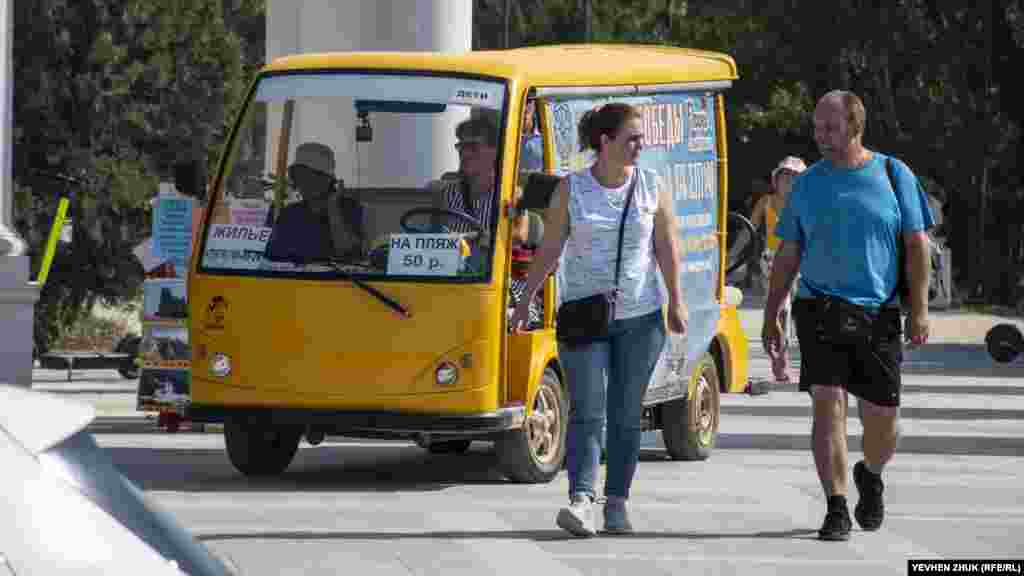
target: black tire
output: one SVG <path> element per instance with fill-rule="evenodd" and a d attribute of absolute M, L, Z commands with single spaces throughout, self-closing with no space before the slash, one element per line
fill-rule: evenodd
<path fill-rule="evenodd" d="M 303 432 L 301 427 L 274 427 L 268 424 L 260 424 L 240 418 L 229 418 L 224 425 L 224 435 L 228 457 L 234 467 L 247 476 L 267 476 L 280 474 L 288 467 L 297 451 Z"/>
<path fill-rule="evenodd" d="M 496 441 L 495 445 L 501 469 L 508 478 L 516 482 L 533 483 L 546 483 L 554 479 L 562 467 L 565 456 L 565 444 L 568 415 L 568 398 L 555 371 L 550 366 L 544 370 L 541 384 L 533 401 L 533 409 L 521 428 L 503 432 Z"/>
<path fill-rule="evenodd" d="M 472 442 L 470 439 L 458 439 L 456 440 L 433 441 L 426 445 L 426 450 L 432 454 L 462 454 L 468 451 Z"/>
<path fill-rule="evenodd" d="M 987 350 L 994 360 L 1000 363 L 1007 363 L 1012 362 L 1021 352 L 1023 346 L 1024 348 L 1024 336 L 1021 332 L 1015 325 L 1003 323 L 997 325 L 990 329 L 986 335 L 985 341 Z"/>
<path fill-rule="evenodd" d="M 662 406 L 663 438 L 668 454 L 672 459 L 689 461 L 706 460 L 713 450 L 717 439 L 720 416 L 720 381 L 713 355 L 706 353 L 694 366 L 691 375 L 688 397 L 669 401 Z"/>

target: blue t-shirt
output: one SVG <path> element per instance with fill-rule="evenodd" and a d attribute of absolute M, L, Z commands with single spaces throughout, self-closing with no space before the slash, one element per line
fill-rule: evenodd
<path fill-rule="evenodd" d="M 785 240 L 799 243 L 801 252 L 800 279 L 797 297 L 836 296 L 858 305 L 875 308 L 890 300 L 897 284 L 898 234 L 926 230 L 934 225 L 926 195 L 915 174 L 902 162 L 892 157 L 895 193 L 886 175 L 885 155 L 875 152 L 867 163 L 856 169 L 838 168 L 825 159 L 817 162 L 795 179 L 792 190 L 776 227 L 776 235 Z"/>

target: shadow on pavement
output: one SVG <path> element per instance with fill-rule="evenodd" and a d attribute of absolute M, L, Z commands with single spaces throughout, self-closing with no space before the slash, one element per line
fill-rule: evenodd
<path fill-rule="evenodd" d="M 947 343 L 930 343 L 913 350 L 905 349 L 902 370 L 903 374 L 912 375 L 1017 379 L 1024 378 L 1024 354 L 1012 363 L 1001 364 L 992 359 L 983 344 Z M 957 392 L 980 394 L 990 393 L 987 389 L 991 387 L 1012 395 L 1020 394 L 1024 396 L 1024 386 L 1018 384 L 1017 386 L 991 386 L 967 387 Z M 762 351 L 760 342 L 750 341 L 751 358 L 767 359 L 767 355 Z M 798 345 L 791 352 L 791 360 L 794 368 L 798 370 L 800 357 Z M 954 391 L 946 386 L 936 386 L 931 392 L 941 393 Z M 904 390 L 910 392 L 910 387 Z"/>
<path fill-rule="evenodd" d="M 968 456 L 995 456 L 1018 457 L 1024 453 L 1024 438 L 1014 437 L 966 436 L 920 436 L 899 438 L 898 453 L 905 454 L 953 455 Z M 716 445 L 717 450 L 737 449 L 744 450 L 789 450 L 810 451 L 810 427 L 808 423 L 808 433 L 804 435 L 764 434 L 719 434 Z M 848 440 L 848 451 L 853 452 L 863 452 L 861 435 L 849 435 Z M 664 459 L 642 454 L 643 461 Z"/>
<path fill-rule="evenodd" d="M 926 344 L 915 350 L 907 350 L 904 355 L 903 370 L 904 374 L 1006 378 L 1019 378 L 1024 376 L 1024 363 L 1018 361 L 1006 364 L 999 364 L 993 360 L 982 343 L 976 344 L 948 343 Z"/>
<path fill-rule="evenodd" d="M 198 534 L 197 539 L 203 542 L 253 539 L 266 540 L 333 540 L 393 541 L 404 539 L 429 540 L 471 540 L 484 539 L 507 540 L 522 540 L 540 542 L 568 541 L 580 539 L 559 530 L 524 530 L 490 531 L 479 531 L 378 532 L 304 531 L 217 533 Z M 817 539 L 817 529 L 795 529 L 783 531 L 765 531 L 746 533 L 655 532 L 651 531 L 638 531 L 628 535 L 598 535 L 604 538 L 707 540 L 734 539 L 740 540 L 753 539 Z"/>
<path fill-rule="evenodd" d="M 387 446 L 368 444 L 360 446 L 323 446 L 302 448 L 289 467 L 280 476 L 257 478 L 245 477 L 231 465 L 223 449 L 174 449 L 139 447 L 107 447 L 103 450 L 109 454 L 117 468 L 129 479 L 145 491 L 230 492 L 300 491 L 305 492 L 421 492 L 438 491 L 452 486 L 498 484 L 510 483 L 497 469 L 497 458 L 493 452 L 478 447 L 463 455 L 432 455 L 415 446 Z"/>
<path fill-rule="evenodd" d="M 900 408 L 900 417 L 906 419 L 920 420 L 957 421 L 967 421 L 974 422 L 990 420 L 1020 420 L 1024 428 L 1024 410 L 1014 409 L 974 408 L 908 407 L 904 406 Z M 730 415 L 751 415 L 771 417 L 803 417 L 810 418 L 811 410 L 810 406 L 794 405 L 728 405 L 721 407 L 720 411 L 723 416 Z M 855 408 L 851 408 L 847 418 L 855 421 L 858 417 Z M 794 391 L 796 386 L 790 386 Z"/>

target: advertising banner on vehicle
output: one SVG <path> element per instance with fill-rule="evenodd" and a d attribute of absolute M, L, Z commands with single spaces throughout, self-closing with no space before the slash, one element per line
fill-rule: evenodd
<path fill-rule="evenodd" d="M 671 195 L 680 230 L 679 235 L 681 284 L 690 315 L 688 333 L 685 338 L 672 337 L 666 351 L 665 369 L 676 376 L 687 377 L 684 367 L 695 361 L 708 350 L 720 316 L 717 294 L 719 279 L 720 253 L 718 230 L 719 183 L 715 127 L 715 96 L 713 92 L 693 91 L 630 97 L 598 98 L 557 98 L 547 110 L 549 125 L 553 127 L 557 172 L 563 175 L 589 167 L 594 162 L 593 151 L 580 152 L 578 133 L 579 120 L 585 112 L 612 101 L 628 103 L 640 109 L 645 146 L 640 155 L 639 167 L 656 172 L 659 182 Z M 671 385 L 673 378 L 667 378 L 667 384 Z"/>

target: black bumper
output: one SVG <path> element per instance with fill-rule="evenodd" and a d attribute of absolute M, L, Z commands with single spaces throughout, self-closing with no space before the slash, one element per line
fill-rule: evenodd
<path fill-rule="evenodd" d="M 245 420 L 257 424 L 272 425 L 314 427 L 336 434 L 359 432 L 405 435 L 422 433 L 445 434 L 483 434 L 502 431 L 521 427 L 525 419 L 525 410 L 523 406 L 506 407 L 493 412 L 459 415 L 410 413 L 378 411 L 348 411 L 253 407 L 231 407 L 191 404 L 187 412 L 187 418 L 193 422 L 212 423 L 222 423 L 229 418 Z"/>

